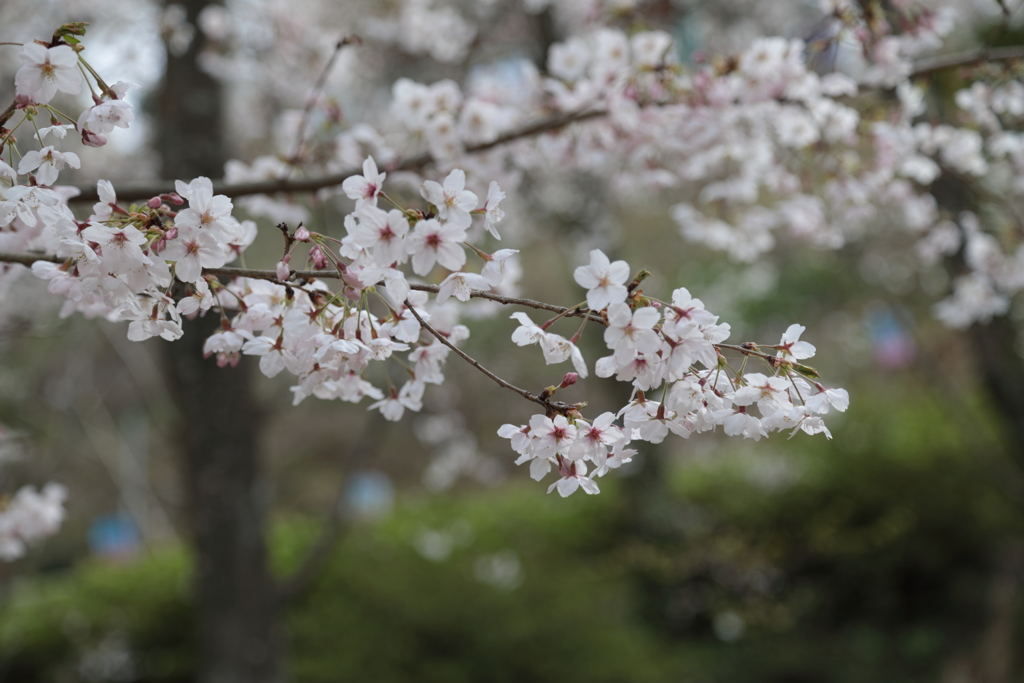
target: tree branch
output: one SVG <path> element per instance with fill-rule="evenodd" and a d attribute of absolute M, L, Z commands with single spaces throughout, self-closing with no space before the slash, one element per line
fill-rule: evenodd
<path fill-rule="evenodd" d="M 1011 46 L 1007 47 L 982 48 L 925 59 L 916 63 L 910 75 L 911 78 L 918 78 L 930 75 L 938 71 L 969 65 L 983 61 L 1003 61 L 1024 58 L 1024 46 Z"/>
<path fill-rule="evenodd" d="M 321 177 L 295 180 L 281 179 L 259 182 L 228 185 L 221 182 L 214 182 L 214 192 L 233 198 L 262 194 L 287 193 L 306 193 L 340 185 L 349 177 L 360 174 L 362 168 L 353 168 L 343 172 Z M 603 109 L 590 109 L 568 114 L 562 114 L 539 120 L 508 132 L 492 141 L 466 147 L 466 154 L 482 152 L 517 140 L 556 130 L 572 123 L 579 122 L 606 115 L 607 111 Z M 118 199 L 128 201 L 146 200 L 171 190 L 174 186 L 174 180 L 159 180 L 150 184 L 120 186 L 116 188 Z M 402 171 L 415 170 L 430 164 L 434 160 L 430 154 L 420 154 L 401 161 L 384 170 L 391 171 Z M 98 192 L 95 186 L 83 186 L 76 189 L 81 193 L 69 201 L 75 202 L 98 202 Z"/>
<path fill-rule="evenodd" d="M 555 412 L 565 415 L 568 411 L 578 408 L 581 404 L 569 404 L 549 400 L 511 384 L 485 368 L 477 361 L 453 344 L 443 335 L 423 320 L 414 307 L 407 301 L 405 303 L 408 309 L 421 325 L 425 329 L 443 344 L 451 349 L 468 363 L 502 387 L 513 391 L 530 401 L 540 404 L 548 413 Z"/>

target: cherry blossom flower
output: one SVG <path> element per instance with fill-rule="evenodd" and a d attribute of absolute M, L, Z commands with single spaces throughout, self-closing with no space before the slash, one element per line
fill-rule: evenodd
<path fill-rule="evenodd" d="M 213 195 L 212 185 L 208 179 L 203 178 L 206 182 L 193 187 L 185 187 L 188 196 L 179 188 L 178 193 L 189 200 L 189 207 L 178 212 L 174 222 L 179 227 L 203 228 L 212 232 L 219 242 L 228 242 L 238 237 L 240 232 L 239 224 L 231 215 L 233 205 L 230 199 L 223 195 Z"/>
<path fill-rule="evenodd" d="M 581 461 L 575 461 L 564 458 L 559 458 L 559 474 L 561 478 L 552 484 L 548 489 L 548 494 L 557 489 L 560 496 L 567 497 L 580 488 L 590 495 L 600 494 L 600 489 L 592 478 L 586 476 L 587 470 L 585 463 Z"/>
<path fill-rule="evenodd" d="M 416 412 L 422 410 L 422 398 L 425 387 L 423 382 L 411 380 L 404 384 L 399 392 L 392 391 L 391 396 L 369 405 L 368 410 L 379 409 L 385 419 L 395 422 L 400 421 L 406 409 Z"/>
<path fill-rule="evenodd" d="M 166 249 L 161 253 L 164 258 L 175 261 L 175 276 L 183 282 L 195 283 L 201 279 L 203 267 L 221 267 L 226 261 L 225 253 L 211 232 L 195 227 L 185 225 L 178 228 L 178 234 L 175 239 L 168 241 Z"/>
<path fill-rule="evenodd" d="M 588 306 L 591 310 L 599 311 L 612 304 L 625 302 L 628 293 L 625 284 L 629 277 L 630 271 L 628 264 L 624 261 L 611 262 L 601 250 L 596 249 L 590 252 L 591 265 L 578 267 L 574 272 L 574 279 L 582 287 L 588 289 L 587 300 Z"/>
<path fill-rule="evenodd" d="M 102 251 L 102 257 L 103 267 L 116 275 L 120 275 L 145 265 L 149 259 L 143 253 L 141 248 L 146 242 L 146 237 L 138 230 L 130 225 L 122 228 L 111 228 L 101 224 L 92 223 L 82 232 L 82 236 L 92 242 L 97 243 Z"/>
<path fill-rule="evenodd" d="M 505 214 L 498 206 L 499 204 L 506 196 L 495 181 L 491 181 L 488 190 L 488 194 L 484 206 L 484 228 L 497 239 L 502 239 L 494 226 L 503 219 Z"/>
<path fill-rule="evenodd" d="M 93 205 L 93 213 L 89 220 L 94 222 L 101 223 L 108 220 L 112 217 L 114 208 L 117 204 L 117 200 L 115 191 L 111 183 L 106 180 L 99 180 L 97 183 L 97 190 L 100 201 Z"/>
<path fill-rule="evenodd" d="M 763 416 L 770 415 L 780 408 L 785 407 L 790 403 L 788 396 L 789 382 L 785 377 L 769 377 L 759 373 L 748 373 L 743 376 L 746 385 L 736 391 L 732 401 L 738 406 L 748 406 L 756 402 Z"/>
<path fill-rule="evenodd" d="M 846 389 L 829 389 L 821 388 L 819 392 L 807 398 L 805 404 L 808 410 L 821 414 L 825 414 L 829 412 L 830 406 L 840 412 L 845 412 L 849 405 L 849 395 Z"/>
<path fill-rule="evenodd" d="M 47 104 L 58 91 L 74 95 L 81 92 L 82 78 L 78 68 L 78 56 L 70 46 L 62 45 L 48 48 L 36 43 L 26 43 L 19 53 L 19 59 L 23 65 L 16 74 L 15 79 L 17 94 L 37 104 Z"/>
<path fill-rule="evenodd" d="M 449 297 L 453 296 L 460 301 L 468 301 L 473 289 L 484 290 L 490 290 L 490 282 L 483 276 L 478 274 L 462 272 L 454 272 L 445 279 L 440 286 L 436 298 L 437 304 L 443 304 Z"/>
<path fill-rule="evenodd" d="M 609 324 L 604 333 L 605 342 L 615 353 L 616 359 L 621 363 L 631 361 L 637 352 L 646 354 L 655 353 L 660 349 L 661 340 L 652 328 L 660 321 L 660 312 L 654 307 L 644 307 L 632 312 L 626 303 L 616 303 L 608 306 L 608 318 Z"/>
<path fill-rule="evenodd" d="M 38 150 L 33 150 L 24 154 L 18 168 L 18 173 L 23 175 L 36 169 L 36 179 L 40 185 L 52 185 L 56 182 L 59 172 L 65 165 L 76 169 L 80 168 L 80 160 L 78 156 L 71 152 L 62 153 L 57 151 L 51 145 Z"/>
<path fill-rule="evenodd" d="M 366 202 L 357 211 L 358 222 L 346 223 L 346 227 L 355 244 L 370 251 L 377 263 L 384 266 L 404 262 L 407 256 L 405 238 L 409 231 L 409 224 L 403 212 L 393 209 L 386 213 L 373 204 Z"/>
<path fill-rule="evenodd" d="M 134 113 L 132 105 L 123 99 L 105 101 L 83 111 L 78 120 L 77 126 L 79 131 L 87 130 L 96 134 L 105 134 L 111 132 L 115 127 L 122 128 L 128 128 L 130 123 L 134 120 Z"/>
<path fill-rule="evenodd" d="M 356 210 L 368 205 L 376 207 L 378 196 L 382 190 L 387 173 L 379 173 L 373 157 L 369 156 L 363 161 L 363 175 L 351 176 L 343 182 L 342 189 L 349 198 L 356 200 Z"/>
<path fill-rule="evenodd" d="M 616 417 L 612 412 L 606 412 L 595 418 L 591 424 L 580 420 L 577 425 L 578 431 L 576 440 L 568 455 L 571 459 L 576 460 L 587 458 L 593 458 L 600 454 L 607 453 L 607 448 L 615 445 L 625 440 L 625 436 L 619 427 L 613 424 Z"/>
<path fill-rule="evenodd" d="M 507 260 L 519 253 L 519 250 L 511 249 L 501 249 L 486 257 L 486 263 L 481 271 L 481 275 L 494 287 L 499 287 L 502 283 Z"/>
<path fill-rule="evenodd" d="M 477 195 L 465 189 L 465 173 L 460 169 L 455 169 L 446 177 L 443 187 L 435 181 L 425 181 L 420 190 L 421 196 L 437 208 L 439 216 L 453 226 L 464 229 L 470 226 L 472 219 L 469 212 L 476 208 L 478 201 Z"/>
<path fill-rule="evenodd" d="M 564 416 L 556 415 L 553 419 L 540 414 L 532 416 L 529 423 L 534 452 L 538 458 L 544 458 L 551 457 L 557 454 L 566 455 L 577 437 L 577 428 L 568 422 Z"/>
<path fill-rule="evenodd" d="M 452 223 L 442 224 L 434 218 L 418 222 L 413 232 L 407 239 L 408 249 L 412 257 L 412 266 L 415 273 L 422 276 L 428 275 L 436 262 L 450 270 L 458 270 L 465 264 L 466 256 L 460 244 L 467 237 L 465 228 Z"/>
<path fill-rule="evenodd" d="M 801 360 L 813 357 L 816 352 L 815 346 L 807 342 L 799 341 L 801 334 L 805 331 L 805 327 L 797 324 L 793 324 L 788 327 L 779 344 L 778 357 L 790 357 L 796 360 Z"/>

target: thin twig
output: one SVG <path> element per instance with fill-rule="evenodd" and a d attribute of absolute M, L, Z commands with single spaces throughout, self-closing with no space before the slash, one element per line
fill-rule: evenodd
<path fill-rule="evenodd" d="M 526 390 L 517 387 L 506 381 L 485 368 L 477 361 L 453 344 L 443 335 L 423 320 L 411 303 L 406 300 L 405 305 L 420 324 L 425 329 L 445 345 L 454 351 L 468 363 L 502 387 L 514 391 L 528 400 L 539 404 L 548 407 L 548 403 L 536 395 Z"/>
<path fill-rule="evenodd" d="M 356 42 L 361 42 L 357 36 L 345 36 L 337 42 L 331 55 L 315 83 L 311 94 L 304 108 L 297 133 L 293 153 L 290 161 L 292 165 L 284 178 L 289 178 L 301 158 L 301 153 L 310 114 L 325 86 L 328 77 L 343 47 Z"/>
<path fill-rule="evenodd" d="M 296 180 L 279 180 L 227 185 L 222 182 L 214 182 L 214 192 L 233 198 L 262 194 L 314 192 L 318 190 L 342 184 L 347 178 L 362 173 L 361 168 L 354 168 L 339 173 L 321 177 Z M 513 141 L 556 130 L 572 123 L 579 122 L 606 115 L 608 111 L 601 109 L 592 109 L 565 115 L 557 115 L 528 124 L 503 135 L 490 142 L 470 146 L 465 149 L 467 154 L 482 152 Z M 150 184 L 134 186 L 117 186 L 118 200 L 129 201 L 148 199 L 166 192 L 175 185 L 173 180 L 160 180 Z M 404 160 L 385 170 L 392 171 L 416 170 L 429 164 L 434 160 L 430 154 L 421 154 Z M 68 201 L 77 202 L 94 202 L 98 200 L 98 192 L 95 186 L 82 186 L 77 188 L 80 194 Z"/>

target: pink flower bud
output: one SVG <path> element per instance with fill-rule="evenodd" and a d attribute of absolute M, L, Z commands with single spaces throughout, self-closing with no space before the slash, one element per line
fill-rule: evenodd
<path fill-rule="evenodd" d="M 152 209 L 157 209 L 162 205 L 162 201 L 159 196 L 151 198 L 147 203 L 147 206 Z"/>
<path fill-rule="evenodd" d="M 578 374 L 574 372 L 568 372 L 564 377 L 559 387 L 560 388 L 565 388 L 574 385 L 578 380 Z"/>
<path fill-rule="evenodd" d="M 85 129 L 82 129 L 82 141 L 84 145 L 92 147 L 104 147 L 107 143 L 106 135 L 93 133 Z"/>
<path fill-rule="evenodd" d="M 178 236 L 178 230 L 176 226 L 175 226 L 168 229 L 165 233 L 165 239 L 176 239 Z"/>
<path fill-rule="evenodd" d="M 325 255 L 318 245 L 310 251 L 310 257 L 313 262 L 313 268 L 316 270 L 323 270 L 329 267 L 329 263 Z"/>
<path fill-rule="evenodd" d="M 290 274 L 290 270 L 287 263 L 283 260 L 277 263 L 276 270 L 276 274 L 279 280 L 286 280 Z"/>
<path fill-rule="evenodd" d="M 154 253 L 158 254 L 163 251 L 166 247 L 166 243 L 167 241 L 165 237 L 162 237 L 155 241 L 152 248 Z"/>
<path fill-rule="evenodd" d="M 295 232 L 294 237 L 297 241 L 304 242 L 308 242 L 310 239 L 310 233 L 304 226 L 300 225 Z"/>
<path fill-rule="evenodd" d="M 160 195 L 161 199 L 175 205 L 181 206 L 186 201 L 175 192 Z"/>

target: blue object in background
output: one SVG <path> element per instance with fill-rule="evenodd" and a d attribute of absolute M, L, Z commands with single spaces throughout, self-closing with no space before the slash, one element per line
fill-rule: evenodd
<path fill-rule="evenodd" d="M 348 506 L 358 517 L 382 517 L 388 515 L 393 509 L 395 496 L 393 484 L 388 476 L 378 471 L 368 470 L 354 472 L 345 486 L 345 500 Z"/>
<path fill-rule="evenodd" d="M 88 534 L 88 543 L 92 554 L 106 559 L 117 560 L 131 559 L 137 555 L 141 547 L 141 537 L 137 525 L 130 516 L 121 514 L 114 514 L 96 517 L 90 524 Z"/>
<path fill-rule="evenodd" d="M 879 306 L 866 313 L 866 323 L 869 341 L 871 341 L 875 363 L 885 369 L 898 369 L 907 367 L 912 364 L 916 356 L 916 345 L 907 327 L 891 308 Z"/>

